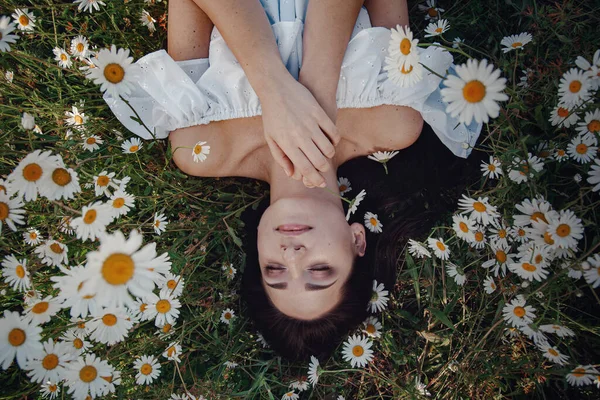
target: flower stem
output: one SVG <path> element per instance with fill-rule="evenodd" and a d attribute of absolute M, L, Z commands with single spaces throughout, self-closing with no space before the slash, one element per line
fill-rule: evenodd
<path fill-rule="evenodd" d="M 142 120 L 138 113 L 137 112 L 131 105 L 128 100 L 127 100 L 121 95 L 119 95 L 120 99 L 132 110 L 136 117 L 137 118 L 129 117 L 132 119 L 136 122 L 137 122 L 142 126 L 149 132 L 152 137 L 152 138 L 156 140 L 156 136 L 155 135 L 146 125 Z"/>

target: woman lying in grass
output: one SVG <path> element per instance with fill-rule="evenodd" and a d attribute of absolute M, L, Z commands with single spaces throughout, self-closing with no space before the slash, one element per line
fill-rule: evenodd
<path fill-rule="evenodd" d="M 420 136 L 425 120 L 443 143 L 457 156 L 466 157 L 478 136 L 482 124 L 465 125 L 446 114 L 439 93 L 440 76 L 423 70 L 423 79 L 409 88 L 394 85 L 383 68 L 390 41 L 390 28 L 409 24 L 406 0 L 295 0 L 218 0 L 171 0 L 169 4 L 168 51 L 160 50 L 137 60 L 143 71 L 129 101 L 156 138 L 170 137 L 175 165 L 189 175 L 208 177 L 239 176 L 262 180 L 270 183 L 270 205 L 262 215 L 257 229 L 257 261 L 249 257 L 244 273 L 242 294 L 247 300 L 250 314 L 265 337 L 277 352 L 292 359 L 328 355 L 342 336 L 365 319 L 373 288 L 374 266 L 359 266 L 367 245 L 364 225 L 357 223 L 349 224 L 339 195 L 336 169 L 349 160 L 376 152 L 409 148 Z M 418 62 L 443 75 L 453 62 L 450 54 L 432 47 L 422 51 Z M 131 111 L 122 100 L 104 97 L 123 124 L 138 135 L 150 139 L 147 131 L 130 119 Z M 383 272 L 386 289 L 393 285 L 394 259 L 389 270 Z M 410 54 L 411 40 L 398 41 L 399 52 Z"/>

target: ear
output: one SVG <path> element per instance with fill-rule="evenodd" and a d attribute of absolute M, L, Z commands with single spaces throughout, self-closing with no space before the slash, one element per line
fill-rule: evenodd
<path fill-rule="evenodd" d="M 356 222 L 350 225 L 353 236 L 353 244 L 355 248 L 357 255 L 361 257 L 364 256 L 366 249 L 366 242 L 365 229 L 363 225 Z"/>

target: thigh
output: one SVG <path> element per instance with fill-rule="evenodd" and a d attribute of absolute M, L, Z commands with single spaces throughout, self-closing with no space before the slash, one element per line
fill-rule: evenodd
<path fill-rule="evenodd" d="M 207 58 L 209 53 L 210 36 L 214 25 L 208 16 L 195 4 L 193 0 L 169 0 L 168 7 L 168 39 L 167 49 L 170 56 L 176 61 L 203 58 Z"/>

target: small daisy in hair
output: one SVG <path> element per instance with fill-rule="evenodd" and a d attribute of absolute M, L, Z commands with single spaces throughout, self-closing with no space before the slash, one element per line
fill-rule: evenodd
<path fill-rule="evenodd" d="M 349 180 L 347 178 L 343 177 L 339 177 L 337 181 L 339 191 L 341 196 L 342 196 L 346 193 L 352 190 L 351 184 Z"/>
<path fill-rule="evenodd" d="M 366 212 L 364 216 L 364 224 L 371 232 L 376 233 L 381 233 L 382 231 L 383 224 L 379 221 L 377 214 L 374 214 L 370 212 Z"/>
<path fill-rule="evenodd" d="M 390 160 L 400 152 L 397 151 L 378 151 L 368 156 L 367 158 L 381 163 L 384 167 L 386 174 L 388 174 L 387 165 L 386 165 L 389 160 Z"/>

